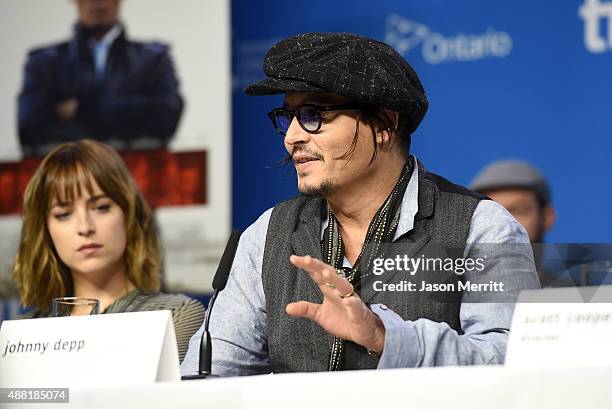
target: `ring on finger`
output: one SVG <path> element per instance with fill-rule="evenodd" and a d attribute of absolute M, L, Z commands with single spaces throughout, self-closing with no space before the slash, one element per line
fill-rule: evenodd
<path fill-rule="evenodd" d="M 326 286 L 330 288 L 336 288 L 336 287 L 333 283 L 326 282 L 324 283 L 325 285 Z"/>
<path fill-rule="evenodd" d="M 350 291 L 346 294 L 339 294 L 340 298 L 346 298 L 350 297 L 354 295 L 354 286 L 351 284 L 350 283 L 351 287 Z"/>

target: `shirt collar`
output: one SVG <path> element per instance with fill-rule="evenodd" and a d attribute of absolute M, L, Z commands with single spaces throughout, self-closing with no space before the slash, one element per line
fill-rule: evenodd
<path fill-rule="evenodd" d="M 90 39 L 89 43 L 90 47 L 95 48 L 102 46 L 108 47 L 114 42 L 117 37 L 121 34 L 122 30 L 121 24 L 117 23 L 99 40 Z"/>
<path fill-rule="evenodd" d="M 401 203 L 400 212 L 400 217 L 393 240 L 394 241 L 404 234 L 412 230 L 414 226 L 414 220 L 418 210 L 418 193 L 419 167 L 417 159 L 414 155 L 410 155 L 409 160 L 413 160 L 413 171 L 409 181 Z"/>

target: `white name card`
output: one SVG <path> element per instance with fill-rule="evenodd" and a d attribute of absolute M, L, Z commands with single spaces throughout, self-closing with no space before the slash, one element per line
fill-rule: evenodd
<path fill-rule="evenodd" d="M 89 387 L 149 384 L 158 381 L 180 381 L 180 375 L 175 331 L 170 311 L 159 311 L 126 313 L 3 321 L 0 330 L 0 387 Z"/>
<path fill-rule="evenodd" d="M 521 367 L 557 367 L 612 366 L 612 355 L 610 351 L 612 344 L 612 286 L 600 287 L 564 288 L 523 291 L 516 305 L 506 355 L 506 366 Z"/>

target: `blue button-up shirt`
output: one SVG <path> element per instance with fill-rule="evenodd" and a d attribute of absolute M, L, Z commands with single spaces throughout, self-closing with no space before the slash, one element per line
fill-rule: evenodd
<path fill-rule="evenodd" d="M 121 33 L 122 29 L 119 24 L 115 24 L 112 29 L 107 32 L 100 40 L 91 39 L 89 45 L 92 51 L 92 55 L 94 62 L 96 77 L 100 81 L 103 79 L 110 48 L 115 40 Z"/>
<path fill-rule="evenodd" d="M 486 274 L 489 280 L 505 282 L 504 302 L 470 302 L 478 298 L 468 290 L 463 292 L 460 313 L 460 321 L 463 334 L 459 334 L 446 323 L 422 319 L 406 321 L 384 305 L 374 304 L 369 307 L 380 317 L 385 328 L 384 349 L 377 368 L 402 368 L 424 366 L 483 364 L 503 363 L 514 304 L 509 299 L 515 300 L 521 289 L 540 288 L 527 232 L 502 206 L 491 200 L 483 200 L 477 206 L 472 217 L 464 257 L 475 259 L 485 256 L 479 243 L 496 244 L 520 244 L 499 246 L 496 251 L 496 262 L 488 264 L 486 271 L 464 273 L 464 282 L 476 278 L 473 274 Z M 249 375 L 271 372 L 267 350 L 266 327 L 266 305 L 262 281 L 263 252 L 272 209 L 268 209 L 242 235 L 226 288 L 219 294 L 210 321 L 212 344 L 213 374 L 224 376 Z M 415 216 L 418 211 L 418 166 L 415 166 L 401 204 L 400 219 L 395 235 L 396 239 L 413 229 Z M 182 375 L 197 374 L 200 341 L 203 327 L 191 338 L 189 349 L 181 366 Z M 321 234 L 327 224 L 323 220 Z M 351 266 L 346 258 L 343 265 Z"/>

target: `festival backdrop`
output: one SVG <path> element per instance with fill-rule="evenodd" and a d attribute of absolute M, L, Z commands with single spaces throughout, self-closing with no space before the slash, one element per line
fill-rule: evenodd
<path fill-rule="evenodd" d="M 420 158 L 428 169 L 466 186 L 475 174 L 489 162 L 503 158 L 525 159 L 535 165 L 549 180 L 558 214 L 558 222 L 547 238 L 549 242 L 610 242 L 612 234 L 612 167 L 609 159 L 612 154 L 612 0 L 462 0 L 389 0 L 385 1 L 351 0 L 292 2 L 273 0 L 255 3 L 243 0 L 232 2 L 233 132 L 233 225 L 241 227 L 249 225 L 262 212 L 276 203 L 296 194 L 294 171 L 291 166 L 278 169 L 278 163 L 285 155 L 281 137 L 274 132 L 265 113 L 282 103 L 282 96 L 248 97 L 241 92 L 246 85 L 264 77 L 261 65 L 265 53 L 276 41 L 294 34 L 313 31 L 353 32 L 387 42 L 397 49 L 419 73 L 430 102 L 429 112 L 413 137 L 412 152 Z"/>

